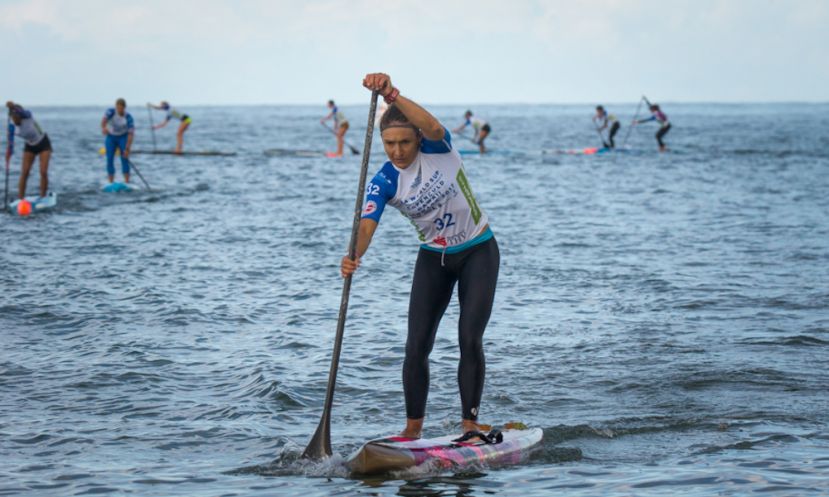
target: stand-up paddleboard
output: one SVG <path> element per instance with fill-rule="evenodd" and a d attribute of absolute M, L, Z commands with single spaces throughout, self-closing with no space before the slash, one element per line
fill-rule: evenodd
<path fill-rule="evenodd" d="M 179 154 L 173 150 L 142 150 L 132 150 L 131 154 L 169 155 L 186 156 L 233 156 L 238 155 L 234 152 L 210 151 L 183 151 Z M 104 155 L 107 152 L 103 146 L 98 151 L 100 155 Z M 120 150 L 116 150 L 115 155 L 120 157 Z"/>
<path fill-rule="evenodd" d="M 264 151 L 264 155 L 271 157 L 290 157 L 313 158 L 321 157 L 330 158 L 341 158 L 345 155 L 339 155 L 335 152 L 328 152 L 308 150 L 284 149 L 268 149 Z"/>
<path fill-rule="evenodd" d="M 508 155 L 513 153 L 508 150 L 504 149 L 488 149 L 482 154 L 481 154 L 479 149 L 459 149 L 458 151 L 460 155 L 465 156 L 470 155 L 485 155 L 483 156 L 492 155 Z"/>
<path fill-rule="evenodd" d="M 102 191 L 108 193 L 131 192 L 135 191 L 140 190 L 140 186 L 130 183 L 115 182 L 111 183 L 107 183 L 102 187 Z"/>
<path fill-rule="evenodd" d="M 131 154 L 171 155 L 176 156 L 218 156 L 225 157 L 238 155 L 234 152 L 210 151 L 188 151 L 176 152 L 173 150 L 132 150 Z"/>
<path fill-rule="evenodd" d="M 543 432 L 540 428 L 512 428 L 501 431 L 502 437 L 501 442 L 487 443 L 478 439 L 467 441 L 458 441 L 462 435 L 453 435 L 430 439 L 413 439 L 402 437 L 391 437 L 369 441 L 349 457 L 346 464 L 353 473 L 366 475 L 387 473 L 392 471 L 409 470 L 426 466 L 433 468 L 461 468 L 479 464 L 516 464 L 522 462 L 542 442 Z"/>
<path fill-rule="evenodd" d="M 32 213 L 47 211 L 56 207 L 57 203 L 57 194 L 53 192 L 48 192 L 46 196 L 42 197 L 35 195 L 25 197 L 25 199 L 32 204 Z M 17 214 L 18 210 L 18 205 L 20 202 L 20 198 L 10 203 L 9 205 L 11 212 Z"/>
<path fill-rule="evenodd" d="M 631 149 L 627 148 L 592 147 L 588 147 L 581 149 L 570 149 L 548 150 L 543 151 L 544 154 L 582 155 L 599 155 L 631 152 Z"/>
<path fill-rule="evenodd" d="M 327 152 L 320 151 L 308 150 L 286 149 L 274 148 L 272 149 L 268 149 L 264 151 L 264 155 L 271 157 L 301 157 L 305 158 L 320 157 L 325 157 Z"/>

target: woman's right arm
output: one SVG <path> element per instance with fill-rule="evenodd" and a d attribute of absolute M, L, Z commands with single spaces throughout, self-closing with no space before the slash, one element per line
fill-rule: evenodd
<path fill-rule="evenodd" d="M 363 218 L 360 222 L 358 233 L 356 252 L 356 260 L 351 260 L 348 255 L 342 257 L 341 266 L 341 274 L 344 278 L 354 273 L 359 266 L 361 257 L 365 254 L 371 242 L 377 227 L 378 223 L 372 219 L 367 219 Z"/>

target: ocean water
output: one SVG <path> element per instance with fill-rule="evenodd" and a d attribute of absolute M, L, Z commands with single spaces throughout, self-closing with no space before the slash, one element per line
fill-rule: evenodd
<path fill-rule="evenodd" d="M 337 268 L 349 238 L 360 156 L 334 159 L 263 155 L 265 149 L 331 150 L 334 138 L 317 123 L 325 107 L 197 107 L 185 109 L 195 120 L 186 137 L 186 149 L 236 151 L 233 157 L 133 156 L 153 190 L 117 195 L 101 193 L 105 163 L 99 155 L 101 108 L 36 108 L 34 113 L 53 141 L 52 184 L 60 198 L 56 211 L 24 218 L 0 216 L 0 495 L 58 496 L 97 494 L 164 496 L 491 495 L 827 495 L 829 484 L 829 105 L 665 105 L 674 127 L 666 139 L 671 151 L 657 154 L 653 124 L 634 129 L 626 143 L 630 152 L 590 156 L 556 153 L 600 144 L 590 122 L 591 106 L 482 106 L 473 109 L 492 123 L 491 156 L 464 158 L 468 176 L 501 247 L 502 265 L 495 307 L 485 338 L 487 377 L 481 420 L 498 424 L 513 420 L 544 428 L 545 443 L 520 466 L 399 474 L 369 479 L 350 478 L 341 461 L 365 440 L 401 430 L 404 416 L 400 376 L 406 329 L 407 300 L 418 242 L 409 223 L 389 209 L 354 281 L 332 420 L 333 459 L 316 465 L 298 459 L 318 423 L 325 390 L 342 285 Z M 460 409 L 456 386 L 458 305 L 453 301 L 442 323 L 432 357 L 432 380 L 425 436 L 455 431 Z M 347 138 L 359 149 L 364 139 L 367 105 L 343 108 L 353 124 Z M 145 109 L 136 108 L 137 148 L 152 148 Z M 450 127 L 459 124 L 464 106 L 430 109 Z M 158 131 L 159 148 L 173 148 L 174 128 Z M 385 161 L 376 135 L 370 173 Z M 609 108 L 628 123 L 636 107 L 617 105 Z M 20 150 L 12 165 L 12 185 L 17 182 Z M 458 148 L 472 147 L 463 137 L 454 137 Z"/>

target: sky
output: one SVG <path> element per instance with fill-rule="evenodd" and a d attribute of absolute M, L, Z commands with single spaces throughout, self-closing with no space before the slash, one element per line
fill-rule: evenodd
<path fill-rule="evenodd" d="M 140 103 L 164 99 L 180 105 L 316 104 L 334 98 L 340 103 L 364 103 L 369 97 L 359 83 L 367 72 L 386 72 L 405 95 L 423 103 L 444 104 L 636 102 L 642 94 L 660 102 L 829 102 L 829 0 L 168 0 L 0 0 L 0 96 L 30 105 L 100 105 L 121 97 Z"/>

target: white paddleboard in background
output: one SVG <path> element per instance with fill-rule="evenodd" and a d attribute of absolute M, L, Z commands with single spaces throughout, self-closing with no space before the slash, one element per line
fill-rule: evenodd
<path fill-rule="evenodd" d="M 32 213 L 46 211 L 54 208 L 57 204 L 57 194 L 53 192 L 48 192 L 46 196 L 42 197 L 35 195 L 25 197 L 25 200 L 29 201 L 32 205 Z M 12 213 L 17 214 L 17 210 L 20 199 L 10 202 L 9 206 Z"/>
<path fill-rule="evenodd" d="M 274 148 L 272 149 L 268 149 L 264 151 L 264 155 L 271 157 L 301 157 L 305 158 L 316 157 L 325 157 L 327 152 L 321 151 L 294 149 L 284 149 Z"/>

